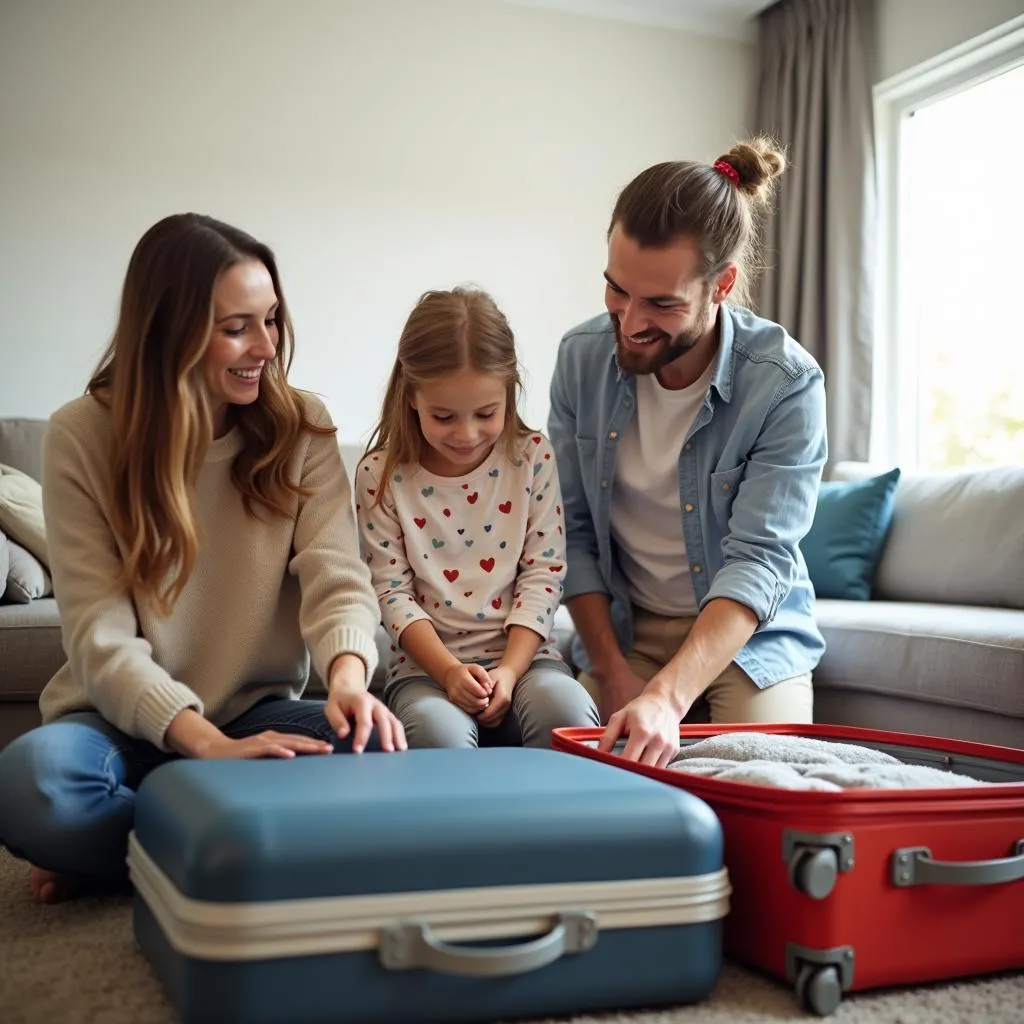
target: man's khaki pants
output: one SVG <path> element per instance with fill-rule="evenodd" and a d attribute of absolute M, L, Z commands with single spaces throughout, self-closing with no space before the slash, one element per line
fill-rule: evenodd
<path fill-rule="evenodd" d="M 759 688 L 734 661 L 710 684 L 683 720 L 688 723 L 811 723 L 813 719 L 813 692 L 810 672 L 784 680 L 763 689 Z M 676 654 L 695 622 L 693 617 L 679 618 L 660 616 L 634 606 L 634 646 L 626 658 L 633 671 L 647 682 Z M 580 673 L 579 680 L 590 693 L 599 707 L 603 709 L 599 684 L 587 673 Z"/>

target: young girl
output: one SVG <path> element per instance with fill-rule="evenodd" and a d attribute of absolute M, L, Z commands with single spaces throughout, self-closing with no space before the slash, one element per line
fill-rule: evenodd
<path fill-rule="evenodd" d="M 288 385 L 291 329 L 273 253 L 247 234 L 210 218 L 186 213 L 161 220 L 142 236 L 128 266 L 115 336 L 85 394 L 53 414 L 45 445 L 44 504 L 52 569 L 68 661 L 45 688 L 40 701 L 44 723 L 0 752 L 0 843 L 35 865 L 30 882 L 39 899 L 50 902 L 71 894 L 80 882 L 100 886 L 123 881 L 136 790 L 148 771 L 174 756 L 205 758 L 285 757 L 366 748 L 372 729 L 385 751 L 406 747 L 400 724 L 365 687 L 377 661 L 375 638 L 379 617 L 367 570 L 360 557 L 349 488 L 330 418 L 321 401 Z M 301 700 L 310 659 L 329 689 L 327 702 Z"/>
<path fill-rule="evenodd" d="M 410 747 L 500 745 L 549 746 L 552 728 L 599 724 L 595 703 L 562 662 L 551 633 L 565 572 L 564 527 L 555 460 L 547 439 L 526 427 L 515 410 L 520 386 L 513 334 L 503 314 L 485 292 L 457 289 L 426 293 L 412 312 L 402 333 L 381 416 L 357 474 L 354 488 L 363 547 L 394 653 L 385 684 L 385 701 L 403 724 Z"/>

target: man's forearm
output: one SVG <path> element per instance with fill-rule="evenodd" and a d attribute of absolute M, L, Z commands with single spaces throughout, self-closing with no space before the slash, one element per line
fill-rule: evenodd
<path fill-rule="evenodd" d="M 611 618 L 609 597 L 603 592 L 593 592 L 579 595 L 567 601 L 566 605 L 591 664 L 591 674 L 597 677 L 608 674 L 626 661 L 621 651 Z"/>
<path fill-rule="evenodd" d="M 756 614 L 744 605 L 727 598 L 719 598 L 709 602 L 699 614 L 686 639 L 664 668 L 651 681 L 647 691 L 668 699 L 679 710 L 681 719 L 693 703 L 733 660 L 753 634 L 758 623 Z"/>

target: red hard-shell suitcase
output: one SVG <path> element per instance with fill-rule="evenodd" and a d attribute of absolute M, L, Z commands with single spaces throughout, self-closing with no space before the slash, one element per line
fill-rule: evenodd
<path fill-rule="evenodd" d="M 725 955 L 791 982 L 803 1007 L 824 1016 L 834 1011 L 846 991 L 930 981 L 1024 968 L 1024 750 L 901 733 L 826 725 L 681 726 L 681 745 L 735 731 L 809 737 L 875 748 L 908 763 L 939 767 L 1001 785 L 945 789 L 807 791 L 743 784 L 639 765 L 621 758 L 622 742 L 612 754 L 596 750 L 601 729 L 558 729 L 553 736 L 556 749 L 618 765 L 687 790 L 705 800 L 718 815 L 725 834 L 725 860 L 733 887 L 732 908 L 725 925 Z"/>

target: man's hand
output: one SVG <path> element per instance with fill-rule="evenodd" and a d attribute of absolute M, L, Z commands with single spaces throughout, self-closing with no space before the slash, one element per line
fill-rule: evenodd
<path fill-rule="evenodd" d="M 493 686 L 489 705 L 478 717 L 478 721 L 481 725 L 489 727 L 496 727 L 503 721 L 511 705 L 511 699 L 516 680 L 515 672 L 508 666 L 499 665 L 489 673 Z"/>
<path fill-rule="evenodd" d="M 388 752 L 408 749 L 402 724 L 382 702 L 366 690 L 365 667 L 361 659 L 345 653 L 332 662 L 325 714 L 336 734 L 343 739 L 353 732 L 353 752 L 360 753 L 364 750 L 375 725 L 381 749 Z"/>
<path fill-rule="evenodd" d="M 624 735 L 628 737 L 622 757 L 646 765 L 664 767 L 674 758 L 679 748 L 679 724 L 685 712 L 681 714 L 678 705 L 669 698 L 656 691 L 646 690 L 611 716 L 597 748 L 607 752 L 612 750 L 619 739 Z"/>
<path fill-rule="evenodd" d="M 450 701 L 467 713 L 475 716 L 488 707 L 493 685 L 491 678 L 484 667 L 476 663 L 465 664 L 459 663 L 450 667 L 444 674 L 442 684 Z"/>
<path fill-rule="evenodd" d="M 646 685 L 646 681 L 636 674 L 626 660 L 622 658 L 621 663 L 609 671 L 592 671 L 591 674 L 599 688 L 599 711 L 602 722 L 608 722 L 613 714 L 617 712 L 642 693 Z"/>

